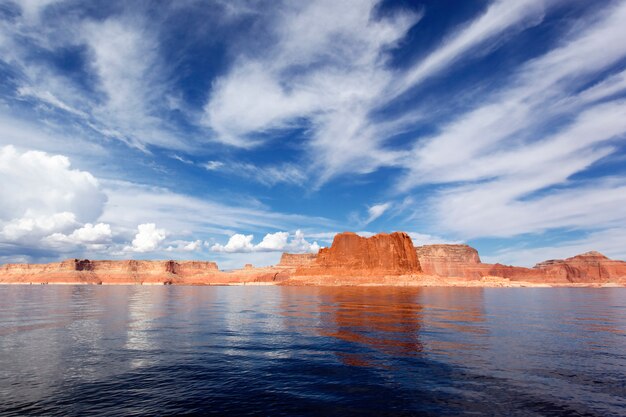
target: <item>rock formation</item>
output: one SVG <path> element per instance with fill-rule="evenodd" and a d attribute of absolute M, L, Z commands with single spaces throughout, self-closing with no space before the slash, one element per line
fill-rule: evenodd
<path fill-rule="evenodd" d="M 474 280 L 478 280 L 484 277 L 499 277 L 508 279 L 512 281 L 520 281 L 534 283 L 604 283 L 626 278 L 626 262 L 612 260 L 597 252 L 590 252 L 562 260 L 551 260 L 539 263 L 532 268 L 521 267 L 498 264 L 482 264 L 476 250 L 466 245 L 427 245 L 416 248 L 419 261 L 425 274 L 448 278 L 460 278 Z"/>
<path fill-rule="evenodd" d="M 421 272 L 420 266 L 415 249 L 409 236 L 402 232 L 395 232 L 390 234 L 382 233 L 368 238 L 349 232 L 345 232 L 336 235 L 330 248 L 321 248 L 314 263 L 297 269 L 296 275 L 382 276 L 389 275 L 407 275 Z"/>
<path fill-rule="evenodd" d="M 389 234 L 383 233 L 367 238 L 351 233 L 337 234 L 331 246 L 320 250 L 318 254 L 283 254 L 279 264 L 269 267 L 255 267 L 248 263 L 243 269 L 228 272 L 220 271 L 214 262 L 195 261 L 89 260 L 73 259 L 47 264 L 12 264 L 0 265 L 0 283 L 142 284 L 219 285 L 448 285 L 475 286 L 570 285 L 626 285 L 626 262 L 613 260 L 597 252 L 590 252 L 562 260 L 551 260 L 540 263 L 531 268 L 482 263 L 476 249 L 466 245 L 428 245 L 415 248 L 408 234 L 396 232 Z"/>
<path fill-rule="evenodd" d="M 187 261 L 148 261 L 126 260 L 121 261 L 103 260 L 93 261 L 89 260 L 70 259 L 58 263 L 42 264 L 7 264 L 0 267 L 0 282 L 49 283 L 133 284 L 184 283 L 198 276 L 214 275 L 219 272 L 217 265 L 213 262 Z"/>
<path fill-rule="evenodd" d="M 533 268 L 544 271 L 546 280 L 566 280 L 573 283 L 580 282 L 607 282 L 617 278 L 626 277 L 626 262 L 612 260 L 596 251 L 592 251 L 563 260 L 551 260 L 539 263 Z"/>

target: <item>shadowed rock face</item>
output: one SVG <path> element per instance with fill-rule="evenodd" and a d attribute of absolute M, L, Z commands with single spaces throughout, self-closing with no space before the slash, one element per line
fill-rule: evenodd
<path fill-rule="evenodd" d="M 278 267 L 287 267 L 292 268 L 312 265 L 315 261 L 317 257 L 317 254 L 297 254 L 283 253 L 280 260 Z"/>
<path fill-rule="evenodd" d="M 396 232 L 389 234 L 383 233 L 367 238 L 358 235 L 350 232 L 344 232 L 336 235 L 330 248 L 324 248 L 320 250 L 314 263 L 307 267 L 297 269 L 297 275 L 403 275 L 419 273 L 421 270 L 415 249 L 409 236 L 402 232 Z"/>
<path fill-rule="evenodd" d="M 468 267 L 477 265 L 481 263 L 477 250 L 467 245 L 459 244 L 437 244 L 435 245 L 428 245 L 416 247 L 418 259 L 423 272 L 428 275 L 448 277 L 464 277 L 468 276 Z"/>

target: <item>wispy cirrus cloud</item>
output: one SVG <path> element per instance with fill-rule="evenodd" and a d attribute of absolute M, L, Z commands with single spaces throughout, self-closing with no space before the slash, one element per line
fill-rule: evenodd
<path fill-rule="evenodd" d="M 615 152 L 615 144 L 626 137 L 626 101 L 614 95 L 621 90 L 621 71 L 615 73 L 613 67 L 626 57 L 626 46 L 619 40 L 626 34 L 621 23 L 626 16 L 626 6 L 621 2 L 582 29 L 572 34 L 553 50 L 521 67 L 507 88 L 493 94 L 492 98 L 442 127 L 440 133 L 417 143 L 405 164 L 408 170 L 399 183 L 399 190 L 408 190 L 421 184 L 443 183 L 451 186 L 430 197 L 430 209 L 442 229 L 458 233 L 466 238 L 481 236 L 509 236 L 560 227 L 581 228 L 609 226 L 620 219 L 625 195 L 621 180 L 594 180 L 591 186 L 588 181 L 572 180 L 573 176 Z M 598 75 L 605 77 L 588 88 L 590 78 L 596 80 Z M 535 194 L 549 188 L 549 193 Z"/>

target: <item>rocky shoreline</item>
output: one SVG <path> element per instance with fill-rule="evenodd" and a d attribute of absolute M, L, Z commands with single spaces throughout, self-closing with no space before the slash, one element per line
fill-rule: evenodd
<path fill-rule="evenodd" d="M 337 234 L 330 248 L 322 248 L 318 254 L 283 254 L 279 263 L 275 266 L 256 268 L 249 265 L 239 270 L 221 271 L 215 262 L 195 261 L 85 260 L 73 259 L 47 264 L 0 264 L 0 284 L 81 284 L 104 285 L 273 285 L 338 286 L 413 286 L 486 287 L 603 287 L 626 286 L 626 262 L 610 259 L 597 252 L 589 252 L 562 260 L 543 261 L 532 268 L 482 263 L 476 249 L 466 245 L 430 245 L 414 247 L 409 235 L 401 232 L 383 233 L 367 238 L 348 232 Z"/>

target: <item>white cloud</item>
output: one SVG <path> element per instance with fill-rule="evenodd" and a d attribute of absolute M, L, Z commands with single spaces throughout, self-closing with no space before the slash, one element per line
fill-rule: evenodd
<path fill-rule="evenodd" d="M 77 224 L 76 219 L 74 214 L 70 212 L 62 212 L 50 215 L 28 216 L 6 222 L 2 228 L 0 235 L 5 241 L 17 241 L 25 237 L 29 240 L 36 239 L 56 231 L 65 230 L 74 226 Z"/>
<path fill-rule="evenodd" d="M 113 236 L 110 225 L 102 223 L 95 224 L 87 223 L 82 227 L 75 230 L 70 234 L 66 234 L 57 232 L 43 238 L 41 241 L 43 248 L 75 253 L 84 249 L 89 249 L 91 253 L 104 251 L 112 247 L 111 245 Z"/>
<path fill-rule="evenodd" d="M 112 238 L 112 233 L 110 225 L 103 223 L 98 223 L 94 225 L 89 222 L 82 227 L 74 230 L 71 234 L 67 235 L 60 233 L 55 233 L 47 237 L 45 240 L 51 242 L 74 244 L 102 244 L 110 242 Z"/>
<path fill-rule="evenodd" d="M 98 76 L 100 89 L 107 95 L 104 104 L 93 107 L 93 111 L 98 121 L 105 126 L 107 135 L 125 141 L 134 146 L 142 148 L 147 143 L 173 148 L 183 148 L 187 147 L 179 138 L 168 132 L 169 126 L 155 115 L 163 103 L 166 81 L 160 74 L 161 64 L 158 52 L 159 45 L 153 33 L 135 19 L 117 19 L 112 18 L 99 22 L 90 22 L 84 23 L 81 31 L 87 44 L 93 53 L 93 68 Z"/>
<path fill-rule="evenodd" d="M 158 229 L 154 223 L 147 223 L 145 224 L 140 224 L 137 228 L 138 232 L 132 242 L 132 246 L 126 248 L 126 250 L 137 252 L 149 252 L 157 250 L 160 244 L 165 240 L 167 233 L 165 229 Z"/>
<path fill-rule="evenodd" d="M 224 162 L 218 161 L 210 161 L 200 166 L 209 171 L 219 171 L 230 176 L 235 176 L 250 179 L 261 184 L 268 186 L 272 186 L 281 183 L 300 185 L 304 183 L 307 179 L 307 175 L 298 165 L 290 163 L 283 163 L 275 165 L 263 166 L 255 165 L 250 163 L 231 161 Z"/>
<path fill-rule="evenodd" d="M 189 241 L 180 240 L 174 241 L 171 245 L 166 248 L 166 251 L 171 252 L 195 252 L 200 250 L 203 246 L 203 241 L 201 240 Z"/>
<path fill-rule="evenodd" d="M 410 232 L 408 233 L 411 238 L 413 242 L 414 246 L 430 245 L 437 244 L 457 244 L 462 243 L 462 241 L 445 239 L 440 237 L 429 234 L 425 234 L 416 232 Z"/>
<path fill-rule="evenodd" d="M 60 0 L 22 0 L 18 3 L 22 11 L 23 16 L 29 21 L 33 22 L 39 19 L 41 12 L 47 7 L 56 3 L 60 3 Z"/>
<path fill-rule="evenodd" d="M 397 157 L 396 153 L 382 150 L 377 146 L 378 136 L 368 127 L 367 114 L 386 87 L 392 76 L 385 66 L 384 51 L 399 41 L 420 16 L 412 13 L 401 13 L 381 19 L 373 18 L 377 1 L 351 1 L 339 2 L 323 0 L 285 6 L 275 14 L 277 20 L 274 24 L 276 41 L 264 54 L 252 57 L 240 56 L 228 74 L 220 78 L 214 85 L 210 99 L 205 108 L 205 123 L 215 131 L 217 140 L 233 146 L 248 148 L 263 142 L 258 133 L 301 126 L 303 118 L 311 123 L 311 142 L 308 147 L 317 165 L 312 169 L 322 168 L 315 181 L 323 182 L 339 171 L 371 172 L 374 167 Z"/>
<path fill-rule="evenodd" d="M 382 166 L 398 166 L 407 155 L 404 150 L 385 148 L 385 142 L 421 117 L 414 114 L 383 122 L 372 120 L 373 111 L 432 75 L 440 73 L 478 47 L 493 46 L 501 42 L 504 33 L 510 35 L 542 21 L 545 10 L 555 2 L 547 4 L 544 0 L 498 1 L 489 6 L 484 14 L 446 39 L 443 44 L 407 70 L 394 70 L 385 65 L 386 52 L 403 39 L 409 28 L 420 20 L 421 16 L 404 10 L 391 17 L 375 19 L 377 1 L 337 2 L 321 0 L 284 8 L 274 24 L 276 40 L 264 54 L 252 57 L 240 56 L 230 72 L 219 79 L 205 108 L 205 122 L 216 132 L 218 140 L 234 146 L 250 148 L 264 141 L 259 133 L 299 126 L 305 118 L 308 122 L 310 137 L 305 149 L 314 160 L 308 169 L 317 173 L 310 176 L 318 187 L 334 176 L 346 173 L 370 173 Z"/>
<path fill-rule="evenodd" d="M 230 238 L 226 245 L 214 244 L 210 249 L 215 252 L 239 253 L 254 252 L 279 252 L 312 253 L 317 253 L 320 248 L 317 242 L 311 243 L 306 240 L 304 234 L 301 230 L 297 230 L 293 235 L 292 239 L 289 240 L 290 234 L 287 232 L 281 232 L 269 233 L 265 235 L 262 241 L 258 244 L 253 244 L 254 235 L 233 234 Z"/>
<path fill-rule="evenodd" d="M 224 163 L 219 161 L 209 161 L 205 163 L 201 166 L 207 170 L 212 171 L 217 170 L 224 166 Z"/>
<path fill-rule="evenodd" d="M 106 199 L 96 178 L 88 172 L 72 168 L 68 158 L 61 155 L 51 155 L 43 152 L 33 151 L 20 151 L 12 146 L 0 147 L 0 215 L 0 221 L 10 221 L 26 217 L 33 218 L 41 216 L 50 216 L 66 212 L 72 213 L 78 222 L 94 221 L 100 214 Z"/>
<path fill-rule="evenodd" d="M 368 208 L 368 216 L 364 223 L 366 225 L 372 222 L 377 219 L 381 216 L 391 207 L 391 203 L 387 202 L 388 203 L 384 203 L 373 205 Z"/>
<path fill-rule="evenodd" d="M 45 238 L 51 235 L 56 237 L 63 236 L 69 239 L 66 235 L 85 222 L 96 220 L 102 212 L 106 199 L 96 178 L 88 172 L 72 168 L 68 158 L 61 155 L 52 155 L 37 151 L 21 151 L 12 146 L 0 147 L 0 225 L 0 243 L 11 252 L 27 253 L 48 248 L 51 241 Z M 77 231 L 74 237 L 85 236 L 86 230 Z"/>
<path fill-rule="evenodd" d="M 283 250 L 287 245 L 289 234 L 288 232 L 277 232 L 272 234 L 270 233 L 266 234 L 261 242 L 256 246 L 257 250 L 269 250 L 267 251 Z"/>
<path fill-rule="evenodd" d="M 88 223 L 81 228 L 74 231 L 69 237 L 83 243 L 102 243 L 107 241 L 111 239 L 112 235 L 111 228 L 109 224 L 100 223 L 93 225 Z"/>
<path fill-rule="evenodd" d="M 319 251 L 320 247 L 317 242 L 309 243 L 311 242 L 306 241 L 304 233 L 300 230 L 297 230 L 294 234 L 292 241 L 288 244 L 286 249 L 291 252 L 302 253 L 304 252 L 309 253 L 316 253 Z"/>
<path fill-rule="evenodd" d="M 626 34 L 622 23 L 626 15 L 626 4 L 619 3 L 595 20 L 569 36 L 556 48 L 522 66 L 514 76 L 509 86 L 449 124 L 442 126 L 441 132 L 416 144 L 412 156 L 403 162 L 409 170 L 397 187 L 404 192 L 418 185 L 433 183 L 451 183 L 428 199 L 429 212 L 440 229 L 467 238 L 482 236 L 510 236 L 561 227 L 585 229 L 609 227 L 624 218 L 622 214 L 625 195 L 622 181 L 601 179 L 582 181 L 571 178 L 616 151 L 612 143 L 626 138 L 626 101 L 610 96 L 621 89 L 621 73 L 607 75 L 606 82 L 599 82 L 588 89 L 588 77 L 602 74 L 626 57 L 626 45 L 620 41 Z"/>
<path fill-rule="evenodd" d="M 492 3 L 483 14 L 445 40 L 442 45 L 433 51 L 396 81 L 392 88 L 395 96 L 430 77 L 449 69 L 454 62 L 462 58 L 477 47 L 482 46 L 484 51 L 484 44 L 489 41 L 497 40 L 506 32 L 507 37 L 530 26 L 538 25 L 544 17 L 545 9 L 550 3 L 555 4 L 556 2 L 547 2 L 543 0 L 518 0 L 514 1 L 498 0 Z"/>
<path fill-rule="evenodd" d="M 564 242 L 550 246 L 542 246 L 530 248 L 516 245 L 503 250 L 497 251 L 489 256 L 481 256 L 484 262 L 494 263 L 497 262 L 514 265 L 526 266 L 530 267 L 540 262 L 551 259 L 563 259 L 590 251 L 598 251 L 611 258 L 619 260 L 626 260 L 626 229 L 621 226 L 593 232 L 584 237 Z"/>
<path fill-rule="evenodd" d="M 227 252 L 231 253 L 236 252 L 252 252 L 254 249 L 254 245 L 251 243 L 254 237 L 253 235 L 233 234 L 229 239 L 226 245 L 215 244 L 211 248 L 212 251 L 219 252 Z"/>
<path fill-rule="evenodd" d="M 43 26 L 38 20 L 42 11 L 57 0 L 30 0 L 20 3 L 24 13 L 14 19 L 3 21 L 0 27 L 0 54 L 5 62 L 9 63 L 16 82 L 16 99 L 32 101 L 37 110 L 51 116 L 50 123 L 57 123 L 55 117 L 70 116 L 58 123 L 59 130 L 70 130 L 75 124 L 86 132 L 120 140 L 132 146 L 144 149 L 150 144 L 172 149 L 189 150 L 191 146 L 186 135 L 181 135 L 173 125 L 162 115 L 169 111 L 167 66 L 161 59 L 157 33 L 137 14 L 124 12 L 103 20 L 92 20 L 79 17 L 80 13 L 56 13 Z M 51 55 L 61 50 L 73 50 L 78 46 L 86 46 L 90 52 L 86 55 L 90 60 L 85 67 L 90 83 L 88 89 L 70 77 L 65 76 L 44 61 L 33 58 L 32 48 Z M 38 114 L 32 118 L 33 124 L 42 119 L 42 115 Z"/>

